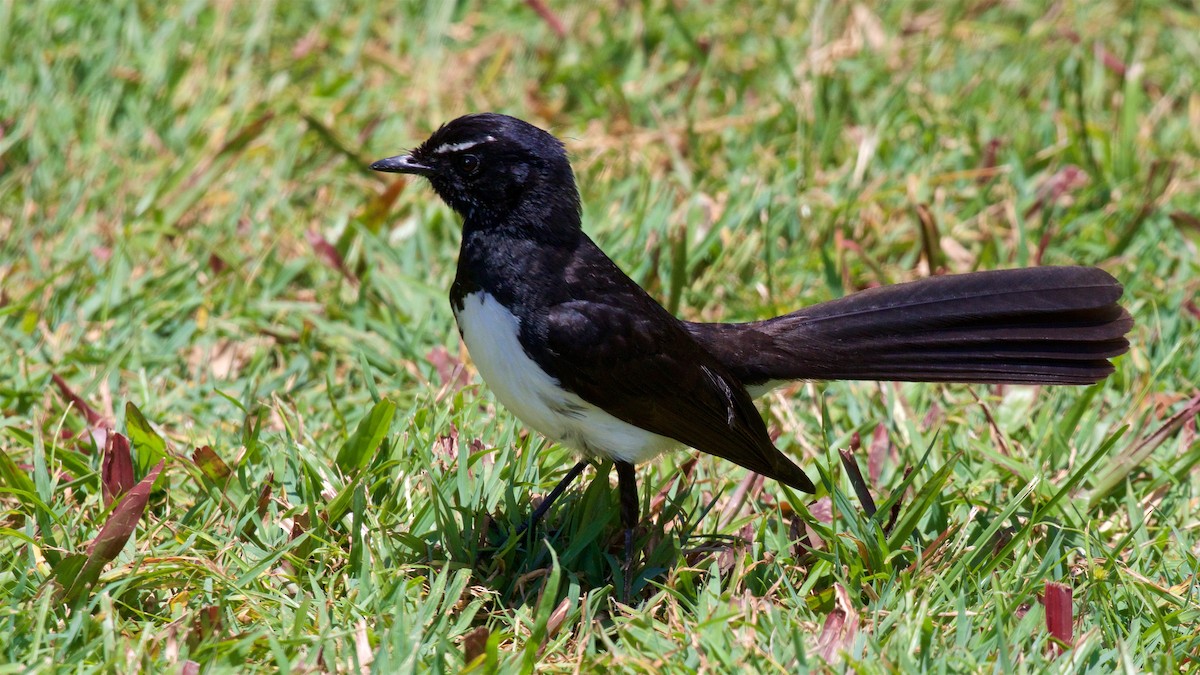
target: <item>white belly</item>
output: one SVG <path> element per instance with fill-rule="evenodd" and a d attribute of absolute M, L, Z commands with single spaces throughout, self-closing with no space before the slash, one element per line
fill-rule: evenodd
<path fill-rule="evenodd" d="M 525 352 L 518 339 L 519 319 L 486 292 L 476 292 L 465 296 L 462 310 L 455 309 L 455 315 L 462 336 L 477 369 L 498 400 L 523 423 L 552 440 L 586 453 L 637 464 L 650 459 L 664 451 L 680 445 L 677 441 L 645 430 L 618 419 L 561 387 L 556 379 L 544 372 Z"/>

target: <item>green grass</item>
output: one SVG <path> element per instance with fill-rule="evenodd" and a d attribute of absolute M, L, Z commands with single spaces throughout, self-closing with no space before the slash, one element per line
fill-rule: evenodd
<path fill-rule="evenodd" d="M 780 671 L 1192 671 L 1200 658 L 1200 454 L 1194 410 L 1170 424 L 1197 394 L 1200 267 L 1200 9 L 1192 2 L 1090 3 L 899 2 L 849 9 L 849 3 L 613 3 L 605 12 L 554 2 L 568 37 L 562 39 L 524 3 L 150 3 L 0 2 L 0 662 L 0 671 L 164 672 L 414 670 L 477 670 Z M 675 474 L 694 454 L 681 451 L 641 467 L 645 560 L 630 607 L 621 604 L 619 515 L 608 467 L 598 466 L 553 511 L 538 536 L 501 545 L 575 458 L 524 430 L 475 379 L 461 389 L 438 374 L 436 350 L 462 355 L 445 297 L 455 266 L 459 224 L 426 186 L 367 171 L 369 161 L 417 144 L 438 124 L 465 112 L 490 109 L 522 116 L 567 139 L 585 200 L 585 227 L 626 270 L 685 317 L 715 320 L 759 318 L 865 287 L 949 271 L 1061 263 L 1099 264 L 1122 280 L 1137 326 L 1113 376 L 1089 390 L 810 382 L 770 396 L 763 407 L 784 448 L 824 481 L 820 502 L 768 482 L 739 493 L 745 471 L 704 456 L 685 479 Z M 161 478 L 140 490 L 141 524 L 91 586 L 66 589 L 116 509 L 104 506 L 101 456 L 84 417 L 51 381 L 54 373 L 133 442 L 134 480 L 165 456 Z M 1074 646 L 1057 657 L 1038 598 L 1049 581 L 1074 590 Z M 881 513 L 867 518 L 837 457 L 860 433 L 858 456 Z M 1087 179 L 1058 192 L 1046 187 L 1073 171 Z M 320 237 L 337 248 L 347 272 L 321 253 Z M 895 529 L 884 533 L 892 502 L 899 505 Z"/>

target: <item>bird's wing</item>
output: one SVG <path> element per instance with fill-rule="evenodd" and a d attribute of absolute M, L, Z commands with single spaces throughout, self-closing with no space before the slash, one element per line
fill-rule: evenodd
<path fill-rule="evenodd" d="M 545 349 L 534 349 L 539 365 L 577 395 L 625 422 L 723 458 L 807 492 L 815 491 L 811 482 L 800 468 L 773 446 L 761 417 L 744 388 L 717 360 L 701 348 L 667 312 L 637 311 L 644 306 L 640 297 L 624 302 L 569 301 L 536 311 L 522 323 L 522 341 L 538 341 Z"/>

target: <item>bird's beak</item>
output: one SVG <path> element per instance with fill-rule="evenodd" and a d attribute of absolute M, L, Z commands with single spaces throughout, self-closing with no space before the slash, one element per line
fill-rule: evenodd
<path fill-rule="evenodd" d="M 416 161 L 411 155 L 400 155 L 379 160 L 369 165 L 372 170 L 384 172 L 413 174 L 427 176 L 434 174 L 434 168 Z"/>

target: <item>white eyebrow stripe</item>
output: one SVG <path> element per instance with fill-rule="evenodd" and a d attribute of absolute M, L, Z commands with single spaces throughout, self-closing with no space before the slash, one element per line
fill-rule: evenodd
<path fill-rule="evenodd" d="M 467 141 L 456 143 L 447 143 L 439 146 L 433 150 L 433 154 L 443 154 L 451 152 L 456 152 L 468 149 L 486 142 L 493 142 L 496 140 L 493 136 L 489 135 L 482 139 Z"/>

